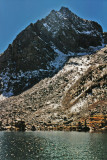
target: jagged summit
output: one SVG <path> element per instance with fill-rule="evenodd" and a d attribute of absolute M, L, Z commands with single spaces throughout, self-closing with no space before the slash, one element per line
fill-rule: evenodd
<path fill-rule="evenodd" d="M 46 18 L 41 21 L 40 22 L 41 26 L 41 30 L 46 30 L 45 35 L 47 38 L 47 42 L 50 42 L 50 37 L 51 39 L 51 40 L 62 52 L 67 53 L 70 51 L 75 52 L 80 52 L 80 47 L 82 51 L 83 52 L 87 51 L 87 48 L 91 50 L 93 48 L 88 48 L 91 46 L 96 46 L 101 45 L 102 41 L 102 27 L 98 24 L 96 22 L 85 20 L 79 17 L 70 11 L 68 8 L 63 7 L 59 10 L 61 11 L 55 11 L 53 10 Z M 57 41 L 56 37 L 57 39 L 58 37 L 58 43 Z M 92 39 L 90 38 L 93 37 Z M 49 37 L 48 35 L 49 33 Z M 72 39 L 71 37 L 72 35 Z"/>
<path fill-rule="evenodd" d="M 65 7 L 61 7 L 61 9 L 59 11 L 61 14 L 67 17 L 71 16 L 72 15 L 73 16 L 74 14 L 76 17 L 76 14 L 73 13 L 69 8 Z M 77 16 L 77 17 L 78 17 L 79 16 Z"/>
<path fill-rule="evenodd" d="M 31 24 L 16 37 L 12 44 L 10 44 L 6 51 L 0 56 L 0 87 L 1 85 L 0 93 L 7 97 L 18 94 L 32 86 L 37 83 L 44 78 L 52 76 L 59 71 L 70 56 L 82 55 L 92 53 L 96 50 L 98 50 L 98 46 L 101 47 L 103 42 L 103 36 L 102 27 L 97 23 L 92 21 L 84 20 L 73 13 L 67 8 L 63 7 L 58 11 L 52 10 L 48 16 L 44 19 L 40 20 L 33 24 Z"/>
<path fill-rule="evenodd" d="M 49 15 L 51 14 L 55 14 L 59 12 L 64 15 L 66 14 L 67 15 L 72 14 L 70 13 L 75 14 L 70 10 L 68 9 L 70 8 L 65 7 L 61 7 L 59 11 L 53 10 L 51 11 Z"/>
<path fill-rule="evenodd" d="M 63 12 L 71 12 L 69 9 L 69 8 L 62 6 L 60 10 L 58 11 Z"/>

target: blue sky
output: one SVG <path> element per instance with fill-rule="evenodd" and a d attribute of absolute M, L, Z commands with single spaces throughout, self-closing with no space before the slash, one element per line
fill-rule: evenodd
<path fill-rule="evenodd" d="M 104 31 L 107 31 L 107 0 L 0 0 L 0 53 L 2 53 L 15 38 L 17 35 L 19 33 L 25 28 L 32 22 L 34 23 L 39 19 L 43 18 L 47 15 L 48 15 L 51 10 L 53 9 L 58 10 L 63 6 L 67 7 L 73 12 L 82 18 L 90 20 L 98 21 L 97 22 L 102 25 Z"/>

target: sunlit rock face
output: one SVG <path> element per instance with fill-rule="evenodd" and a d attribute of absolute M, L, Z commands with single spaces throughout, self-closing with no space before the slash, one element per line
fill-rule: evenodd
<path fill-rule="evenodd" d="M 16 95 L 27 89 L 35 84 L 45 77 L 50 77 L 58 71 L 64 64 L 70 56 L 83 55 L 87 53 L 91 53 L 97 49 L 102 46 L 103 40 L 103 32 L 101 26 L 97 23 L 92 21 L 84 20 L 73 13 L 67 8 L 63 7 L 58 11 L 52 10 L 50 14 L 45 18 L 36 22 L 35 24 L 31 24 L 16 37 L 12 44 L 10 44 L 6 51 L 0 56 L 0 87 L 1 85 L 0 92 L 4 96 L 9 97 L 13 95 Z"/>

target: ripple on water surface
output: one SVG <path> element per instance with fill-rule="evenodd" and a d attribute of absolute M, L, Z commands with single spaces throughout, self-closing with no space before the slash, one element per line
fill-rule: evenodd
<path fill-rule="evenodd" d="M 107 145 L 107 137 L 106 139 L 107 134 L 105 133 L 95 133 L 73 132 L 57 132 L 59 131 L 53 132 L 44 132 L 40 131 L 42 132 L 0 132 L 0 160 L 107 160 L 107 151 L 106 153 Z"/>

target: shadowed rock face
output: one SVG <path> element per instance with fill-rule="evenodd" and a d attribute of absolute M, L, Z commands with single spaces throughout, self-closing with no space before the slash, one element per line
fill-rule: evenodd
<path fill-rule="evenodd" d="M 30 24 L 27 28 L 20 33 L 13 42 L 7 49 L 0 57 L 0 67 L 1 87 L 0 91 L 3 95 L 8 96 L 15 95 L 20 93 L 38 82 L 45 77 L 50 77 L 60 69 L 64 64 L 69 56 L 75 55 L 79 52 L 93 52 L 94 47 L 102 45 L 102 36 L 103 34 L 101 26 L 98 23 L 80 18 L 69 10 L 68 8 L 63 7 L 58 11 L 53 11 L 45 18 L 39 21 L 34 24 Z"/>
<path fill-rule="evenodd" d="M 62 7 L 59 12 L 54 11 L 54 10 L 44 19 L 35 24 L 40 30 L 39 32 L 43 39 L 49 43 L 50 41 L 54 43 L 62 52 L 67 53 L 69 52 L 67 51 L 75 52 L 79 52 L 81 51 L 80 48 L 87 49 L 90 47 L 88 46 L 96 46 L 101 45 L 102 37 L 102 30 L 101 26 L 97 24 L 98 23 L 92 21 L 84 20 L 81 18 L 80 18 L 70 11 L 69 9 Z M 47 39 L 44 38 L 47 37 Z"/>
<path fill-rule="evenodd" d="M 107 44 L 107 32 L 104 32 L 103 35 L 104 39 L 104 43 Z"/>

